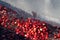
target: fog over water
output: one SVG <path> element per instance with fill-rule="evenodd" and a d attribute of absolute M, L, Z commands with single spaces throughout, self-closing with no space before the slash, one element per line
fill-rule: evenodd
<path fill-rule="evenodd" d="M 50 23 L 58 25 L 57 24 L 60 24 L 60 0 L 1 0 L 12 5 L 12 6 L 19 8 L 29 13 L 32 15 L 32 13 L 31 13 L 33 11 L 37 13 L 37 18 L 41 18 L 41 20 L 45 20 L 48 21 L 48 22 L 51 21 Z M 57 24 L 56 24 L 57 23 Z"/>

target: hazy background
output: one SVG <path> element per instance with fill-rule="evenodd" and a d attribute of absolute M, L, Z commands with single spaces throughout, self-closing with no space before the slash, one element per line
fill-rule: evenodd
<path fill-rule="evenodd" d="M 58 25 L 59 24 L 60 26 L 60 0 L 1 0 L 3 1 L 10 4 L 15 7 L 19 8 L 31 14 L 32 15 L 31 11 L 32 12 L 33 11 L 37 13 L 37 18 L 41 18 L 41 19 L 46 21 L 51 23 L 54 24 Z M 50 21 L 51 21 L 52 22 L 50 22 Z"/>

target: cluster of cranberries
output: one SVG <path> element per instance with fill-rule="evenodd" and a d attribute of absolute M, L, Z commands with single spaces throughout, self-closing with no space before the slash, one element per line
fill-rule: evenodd
<path fill-rule="evenodd" d="M 56 38 L 60 38 L 60 29 L 57 34 L 55 32 L 54 35 L 55 40 Z"/>
<path fill-rule="evenodd" d="M 47 28 L 45 22 L 42 22 L 33 18 L 28 18 L 24 20 L 25 19 L 20 19 L 15 16 L 17 15 L 16 12 L 10 9 L 5 7 L 5 6 L 0 5 L 0 24 L 4 27 L 15 32 L 15 33 L 26 37 L 26 38 L 30 38 L 30 40 L 44 40 L 48 39 L 48 35 Z"/>
<path fill-rule="evenodd" d="M 17 13 L 9 8 L 8 8 L 4 6 L 0 5 L 0 25 L 4 26 L 3 27 L 15 32 L 15 33 L 23 36 L 27 38 L 29 38 L 29 40 L 48 40 L 48 34 L 49 36 L 47 29 L 48 31 L 46 23 L 36 19 L 32 18 L 22 19 L 24 18 L 19 18 L 17 17 Z M 60 37 L 60 32 L 58 35 L 59 39 Z M 56 34 L 55 33 L 54 38 L 56 38 Z"/>

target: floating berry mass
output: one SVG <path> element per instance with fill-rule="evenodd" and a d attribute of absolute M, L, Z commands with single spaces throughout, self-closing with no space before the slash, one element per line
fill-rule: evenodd
<path fill-rule="evenodd" d="M 11 9 L 7 8 L 4 6 L 0 5 L 0 25 L 1 25 L 5 28 L 10 30 L 16 33 L 17 34 L 21 35 L 27 38 L 29 38 L 29 40 L 48 40 L 48 36 L 49 34 L 47 30 L 48 30 L 47 26 L 45 22 L 41 22 L 40 20 L 32 18 L 23 19 L 19 18 L 21 19 L 17 18 L 16 14 L 17 16 L 17 13 Z"/>

